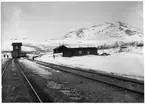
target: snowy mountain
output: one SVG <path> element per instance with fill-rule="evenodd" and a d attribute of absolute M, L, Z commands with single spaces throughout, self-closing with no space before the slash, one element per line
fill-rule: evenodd
<path fill-rule="evenodd" d="M 91 27 L 87 28 L 83 28 L 70 32 L 63 37 L 62 40 L 63 42 L 67 44 L 67 43 L 69 44 L 73 43 L 73 42 L 77 44 L 77 43 L 82 44 L 91 44 L 95 45 L 108 44 L 112 44 L 116 42 L 130 42 L 135 41 L 141 43 L 139 42 L 143 43 L 143 34 L 136 28 L 129 26 L 129 25 L 122 22 L 111 22 L 113 23 L 106 22 L 106 23 L 98 25 L 95 25 Z"/>

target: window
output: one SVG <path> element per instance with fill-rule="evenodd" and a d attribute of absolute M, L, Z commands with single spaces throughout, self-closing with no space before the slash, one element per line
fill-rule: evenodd
<path fill-rule="evenodd" d="M 16 46 L 15 49 L 18 49 L 18 46 Z"/>
<path fill-rule="evenodd" d="M 90 54 L 90 51 L 87 51 L 87 54 Z"/>
<path fill-rule="evenodd" d="M 79 54 L 82 54 L 82 50 L 79 50 Z"/>

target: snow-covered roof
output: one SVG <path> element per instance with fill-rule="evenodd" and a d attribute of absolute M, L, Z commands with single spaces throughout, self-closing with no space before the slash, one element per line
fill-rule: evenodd
<path fill-rule="evenodd" d="M 91 46 L 87 45 L 89 46 L 85 45 L 87 46 L 83 45 L 61 45 L 57 47 L 54 49 L 58 48 L 56 49 L 61 48 L 63 47 L 64 48 L 96 48 L 96 47 L 89 45 Z"/>

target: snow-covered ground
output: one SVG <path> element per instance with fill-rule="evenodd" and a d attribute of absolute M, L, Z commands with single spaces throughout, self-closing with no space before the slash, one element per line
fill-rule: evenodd
<path fill-rule="evenodd" d="M 143 54 L 141 50 L 139 49 L 135 49 L 129 52 L 125 52 L 117 53 L 107 56 L 99 56 L 91 55 L 76 57 L 61 57 L 61 55 L 60 54 L 56 55 L 55 60 L 52 56 L 54 55 L 51 53 L 47 53 L 47 54 L 40 57 L 36 58 L 36 60 L 40 60 L 46 62 L 53 63 L 61 65 L 65 65 L 71 67 L 78 67 L 82 68 L 86 70 L 92 69 L 93 70 L 105 72 L 110 73 L 112 73 L 123 76 L 137 79 L 142 80 L 144 80 L 144 65 Z"/>
<path fill-rule="evenodd" d="M 33 72 L 43 77 L 44 78 L 45 78 L 49 75 L 51 75 L 51 72 L 49 72 L 40 67 L 39 68 L 39 64 L 38 66 L 37 64 L 25 59 L 19 59 L 19 62 L 24 64 L 26 68 L 28 68 Z"/>

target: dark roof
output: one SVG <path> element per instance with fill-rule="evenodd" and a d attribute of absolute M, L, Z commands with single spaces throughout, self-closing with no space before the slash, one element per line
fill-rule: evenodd
<path fill-rule="evenodd" d="M 22 46 L 22 43 L 12 43 L 13 46 Z"/>
<path fill-rule="evenodd" d="M 68 48 L 64 45 L 62 45 L 57 47 L 54 49 L 64 48 Z"/>
<path fill-rule="evenodd" d="M 122 46 L 119 48 L 128 48 L 126 46 Z"/>

